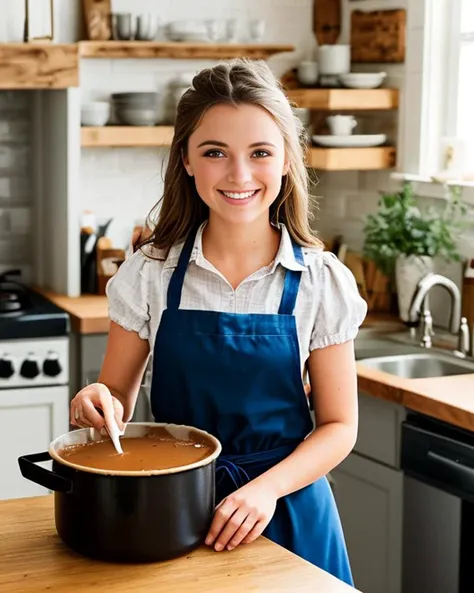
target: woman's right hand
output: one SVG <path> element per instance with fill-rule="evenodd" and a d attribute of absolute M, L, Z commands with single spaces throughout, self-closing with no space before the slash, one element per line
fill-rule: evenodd
<path fill-rule="evenodd" d="M 123 421 L 124 409 L 122 404 L 117 398 L 113 396 L 108 388 L 103 383 L 95 383 L 87 386 L 77 393 L 71 402 L 70 409 L 70 422 L 73 426 L 84 427 L 92 427 L 100 431 L 106 427 L 113 427 L 114 419 L 121 433 L 125 430 L 125 425 Z M 99 410 L 103 411 L 103 416 L 97 411 Z"/>

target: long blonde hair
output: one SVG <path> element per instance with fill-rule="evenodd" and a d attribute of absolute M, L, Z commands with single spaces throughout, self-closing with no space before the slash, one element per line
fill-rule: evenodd
<path fill-rule="evenodd" d="M 304 163 L 304 154 L 307 144 L 306 133 L 300 121 L 294 114 L 289 102 L 280 85 L 265 62 L 242 59 L 223 61 L 213 67 L 202 70 L 194 77 L 191 88 L 186 91 L 178 104 L 175 128 L 165 175 L 163 197 L 150 213 L 149 220 L 159 208 L 158 220 L 151 235 L 142 244 L 151 243 L 156 247 L 168 251 L 175 244 L 183 241 L 191 230 L 209 217 L 209 209 L 197 192 L 193 178 L 188 176 L 182 160 L 187 153 L 189 137 L 198 126 L 207 110 L 216 104 L 252 104 L 266 109 L 273 117 L 283 136 L 289 167 L 287 174 L 283 177 L 280 193 L 270 208 L 270 221 L 275 224 L 282 222 L 286 225 L 292 239 L 300 245 L 321 248 L 322 244 L 311 229 L 309 222 L 309 179 Z"/>

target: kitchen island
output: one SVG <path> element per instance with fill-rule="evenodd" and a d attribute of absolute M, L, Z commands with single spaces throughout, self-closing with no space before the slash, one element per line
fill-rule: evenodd
<path fill-rule="evenodd" d="M 230 552 L 216 552 L 204 546 L 181 558 L 161 563 L 125 565 L 95 561 L 77 554 L 64 545 L 57 534 L 54 524 L 54 495 L 39 497 L 0 501 L 0 589 L 2 593 L 17 592 L 39 593 L 44 591 L 86 593 L 158 591 L 162 593 L 248 593 L 252 592 L 293 593 L 357 593 L 354 589 L 267 539 L 262 537 L 252 544 L 239 547 Z"/>

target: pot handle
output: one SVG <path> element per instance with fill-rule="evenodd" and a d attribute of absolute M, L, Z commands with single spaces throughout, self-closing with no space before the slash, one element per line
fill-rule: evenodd
<path fill-rule="evenodd" d="M 44 452 L 23 456 L 18 458 L 19 467 L 23 477 L 40 485 L 50 490 L 57 492 L 70 493 L 73 487 L 72 481 L 59 475 L 55 472 L 40 466 L 36 465 L 37 463 L 52 460 L 48 452 Z"/>

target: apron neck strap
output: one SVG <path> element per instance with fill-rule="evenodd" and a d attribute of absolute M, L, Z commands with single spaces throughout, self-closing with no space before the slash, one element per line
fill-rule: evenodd
<path fill-rule="evenodd" d="M 292 315 L 295 307 L 301 278 L 301 271 L 290 270 L 286 270 L 285 276 L 284 287 L 279 309 L 278 314 L 283 315 Z M 293 250 L 296 261 L 304 266 L 304 259 L 301 246 L 293 242 Z"/>
<path fill-rule="evenodd" d="M 179 309 L 184 279 L 189 261 L 193 248 L 198 228 L 194 228 L 188 235 L 180 255 L 177 266 L 172 275 L 168 289 L 167 296 L 167 307 L 170 309 Z M 279 309 L 278 314 L 285 315 L 292 315 L 295 307 L 301 276 L 301 271 L 287 270 L 285 276 L 284 287 Z M 293 242 L 293 250 L 295 258 L 297 262 L 304 265 L 304 260 L 301 247 Z"/>
<path fill-rule="evenodd" d="M 198 228 L 196 228 L 190 231 L 182 249 L 177 266 L 172 275 L 168 289 L 167 296 L 167 307 L 170 309 L 179 309 L 181 299 L 182 289 L 187 268 L 194 244 Z"/>

